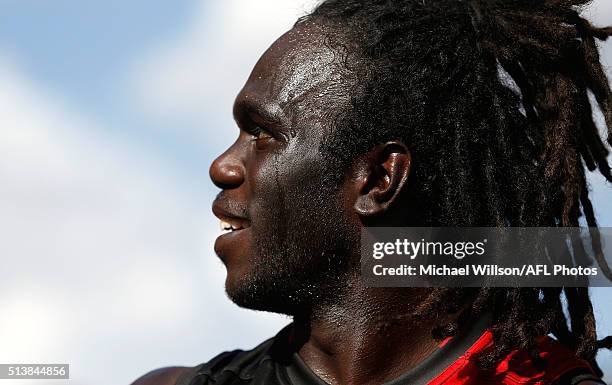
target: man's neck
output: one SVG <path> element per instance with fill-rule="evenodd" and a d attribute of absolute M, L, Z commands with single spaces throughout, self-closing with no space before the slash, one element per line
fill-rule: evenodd
<path fill-rule="evenodd" d="M 342 304 L 328 305 L 315 311 L 312 316 L 301 318 L 297 317 L 294 321 L 296 337 L 303 342 L 299 350 L 300 357 L 317 375 L 330 384 L 354 385 L 379 384 L 390 381 L 418 365 L 439 347 L 438 342 L 431 337 L 432 325 L 446 321 L 433 315 L 424 304 L 430 303 L 435 293 L 433 289 L 387 288 L 360 288 L 343 296 Z"/>

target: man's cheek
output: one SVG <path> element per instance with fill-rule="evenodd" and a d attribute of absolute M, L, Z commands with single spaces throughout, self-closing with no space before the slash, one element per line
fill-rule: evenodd
<path fill-rule="evenodd" d="M 271 236 L 270 232 L 278 231 L 279 225 L 284 223 L 283 219 L 286 214 L 285 202 L 287 193 L 286 188 L 283 184 L 283 180 L 279 164 L 275 162 L 269 162 L 258 169 L 257 173 L 251 184 L 251 197 L 249 206 L 251 221 L 257 236 L 261 238 L 264 235 Z"/>
<path fill-rule="evenodd" d="M 263 209 L 275 212 L 285 212 L 293 202 L 294 210 L 304 205 L 311 205 L 315 202 L 313 194 L 319 195 L 318 191 L 322 188 L 323 174 L 325 167 L 322 157 L 318 151 L 315 143 L 292 142 L 283 152 L 267 154 L 259 158 L 252 168 L 250 187 L 252 194 L 252 203 L 257 206 L 258 211 Z"/>

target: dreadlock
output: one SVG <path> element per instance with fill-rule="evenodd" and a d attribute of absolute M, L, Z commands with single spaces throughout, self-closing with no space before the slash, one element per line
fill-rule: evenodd
<path fill-rule="evenodd" d="M 601 250 L 585 174 L 597 169 L 608 181 L 612 181 L 606 145 L 594 121 L 590 94 L 604 115 L 608 144 L 612 143 L 612 93 L 600 61 L 596 40 L 606 40 L 612 33 L 612 28 L 595 28 L 578 13 L 588 0 L 326 0 L 298 24 L 310 20 L 336 25 L 350 35 L 364 64 L 359 66 L 360 90 L 352 93 L 350 107 L 339 114 L 334 132 L 323 149 L 345 164 L 377 143 L 399 138 L 410 147 L 413 163 L 408 201 L 419 226 L 578 226 L 582 216 L 591 229 L 594 249 Z M 480 358 L 482 367 L 490 367 L 515 347 L 527 350 L 536 364 L 541 364 L 535 338 L 549 333 L 586 360 L 602 375 L 594 359 L 599 348 L 612 348 L 611 337 L 597 341 L 594 313 L 587 288 L 485 288 L 432 290 L 438 305 L 455 312 L 457 301 L 470 304 L 461 310 L 453 323 L 435 328 L 434 335 L 440 338 L 456 334 L 467 322 L 485 310 L 492 309 L 495 348 Z M 573 250 L 579 257 L 588 258 L 578 245 Z M 567 305 L 567 316 L 563 308 L 563 297 Z"/>

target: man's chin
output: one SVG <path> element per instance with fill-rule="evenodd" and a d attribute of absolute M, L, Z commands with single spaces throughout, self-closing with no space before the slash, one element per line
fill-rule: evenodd
<path fill-rule="evenodd" d="M 279 284 L 278 281 L 286 283 L 291 280 L 284 279 L 282 280 L 265 281 L 244 277 L 240 279 L 235 279 L 229 274 L 225 285 L 226 293 L 230 300 L 240 307 L 253 310 L 271 312 L 293 316 L 307 312 L 310 307 L 306 290 Z"/>
<path fill-rule="evenodd" d="M 295 315 L 297 309 L 299 305 L 289 303 L 279 295 L 275 295 L 272 293 L 263 293 L 259 290 L 254 290 L 251 288 L 237 287 L 233 285 L 226 285 L 226 293 L 230 300 L 238 306 L 246 309 L 276 313 L 288 315 Z"/>
<path fill-rule="evenodd" d="M 284 246 L 288 244 L 271 241 L 266 243 L 268 249 L 242 260 L 250 263 L 227 264 L 226 292 L 229 298 L 240 307 L 295 316 L 309 315 L 314 308 L 338 301 L 350 275 L 348 259 L 342 254 L 319 252 L 315 249 L 299 248 L 294 245 L 299 245 L 298 241 L 287 243 L 294 247 Z"/>

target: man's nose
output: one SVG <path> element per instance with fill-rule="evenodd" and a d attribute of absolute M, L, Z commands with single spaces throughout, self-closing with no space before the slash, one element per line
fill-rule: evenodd
<path fill-rule="evenodd" d="M 228 150 L 213 161 L 209 171 L 211 179 L 216 186 L 222 189 L 230 189 L 239 187 L 244 182 L 245 172 L 244 166 L 240 159 L 233 154 L 232 152 Z"/>

